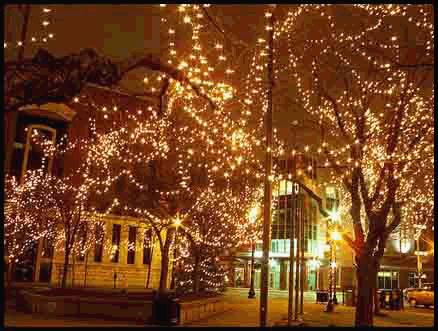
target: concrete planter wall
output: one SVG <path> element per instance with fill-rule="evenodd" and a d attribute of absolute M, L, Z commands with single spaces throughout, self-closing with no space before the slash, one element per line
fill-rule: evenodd
<path fill-rule="evenodd" d="M 138 320 L 149 321 L 152 317 L 152 301 L 148 300 L 144 300 L 121 298 L 103 298 L 72 296 L 49 296 L 43 295 L 33 292 L 25 292 L 26 306 L 35 313 L 40 313 L 53 316 L 84 316 L 113 319 Z"/>
<path fill-rule="evenodd" d="M 79 302 L 77 297 L 72 296 L 56 297 L 51 297 L 42 295 L 32 292 L 25 292 L 24 297 L 26 301 L 26 307 L 34 313 L 40 313 L 54 315 L 77 315 L 79 307 L 78 306 Z"/>
<path fill-rule="evenodd" d="M 95 297 L 91 295 L 88 297 L 84 297 L 76 295 L 70 296 L 48 296 L 32 291 L 26 291 L 24 294 L 26 305 L 33 313 L 41 313 L 48 316 L 84 316 L 109 319 L 134 320 L 140 320 L 146 322 L 151 322 L 153 318 L 152 314 L 153 310 L 153 300 L 141 300 L 141 298 L 111 297 Z M 180 325 L 188 324 L 193 321 L 199 320 L 225 310 L 224 303 L 220 298 L 209 298 L 190 302 L 184 302 L 180 303 Z"/>
<path fill-rule="evenodd" d="M 219 298 L 210 298 L 208 299 L 184 303 L 185 302 L 181 303 L 180 325 L 188 324 L 188 323 L 202 319 L 220 312 L 225 311 L 224 302 Z"/>

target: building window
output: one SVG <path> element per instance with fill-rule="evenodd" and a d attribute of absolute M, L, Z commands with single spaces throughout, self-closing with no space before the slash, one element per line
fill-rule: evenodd
<path fill-rule="evenodd" d="M 409 272 L 409 287 L 414 288 L 417 286 L 417 282 L 416 277 L 417 279 L 416 272 Z"/>
<path fill-rule="evenodd" d="M 395 271 L 381 271 L 379 272 L 378 273 L 378 288 L 383 289 L 391 289 L 398 288 L 398 286 L 399 272 Z"/>
<path fill-rule="evenodd" d="M 119 249 L 120 243 L 121 229 L 121 225 L 119 224 L 113 224 L 112 237 L 112 244 L 111 261 L 115 263 L 118 263 L 119 261 Z"/>
<path fill-rule="evenodd" d="M 279 238 L 279 229 L 281 225 L 281 215 L 283 215 L 282 211 L 276 210 L 272 212 L 272 229 L 271 238 L 275 239 Z"/>
<path fill-rule="evenodd" d="M 46 172 L 57 175 L 62 174 L 62 163 L 60 158 L 54 158 L 45 151 L 45 147 L 61 142 L 61 138 L 67 129 L 66 123 L 52 120 L 42 117 L 37 117 L 24 114 L 19 115 L 17 121 L 16 134 L 14 139 L 10 169 L 12 175 L 17 176 L 17 180 L 28 170 L 34 170 L 44 168 Z"/>
<path fill-rule="evenodd" d="M 86 246 L 87 234 L 88 229 L 87 228 L 87 223 L 85 222 L 83 222 L 80 226 L 78 235 L 79 239 L 79 245 L 78 260 L 80 261 L 84 261 L 85 257 Z"/>
<path fill-rule="evenodd" d="M 104 231 L 103 224 L 102 224 L 97 223 L 95 227 L 95 248 L 94 261 L 97 262 L 102 262 L 103 248 Z"/>
<path fill-rule="evenodd" d="M 56 130 L 44 125 L 32 124 L 25 127 L 22 139 L 18 138 L 19 141 L 14 141 L 14 168 L 19 171 L 18 175 L 21 177 L 25 174 L 27 170 L 36 170 L 44 167 L 47 173 L 51 173 L 52 168 L 53 158 L 51 157 L 45 152 L 44 147 L 50 144 L 54 145 L 56 141 Z"/>
<path fill-rule="evenodd" d="M 44 282 L 49 282 L 51 278 L 52 263 L 51 261 L 49 262 L 41 263 L 40 270 L 40 277 L 39 281 Z"/>
<path fill-rule="evenodd" d="M 278 243 L 279 240 L 272 240 L 271 243 L 271 252 L 273 253 L 277 253 L 279 252 Z"/>
<path fill-rule="evenodd" d="M 277 203 L 273 208 L 271 228 L 271 239 L 289 239 L 292 231 L 292 227 L 296 222 L 300 221 L 302 217 L 305 217 L 304 198 L 305 198 L 303 194 L 298 194 L 295 193 L 287 195 L 281 195 L 277 196 Z M 296 191 L 292 192 L 299 192 L 299 188 L 297 185 Z M 284 186 L 284 190 L 286 190 L 286 186 Z M 293 188 L 291 185 L 291 190 Z M 277 192 L 281 193 L 280 191 Z"/>
<path fill-rule="evenodd" d="M 399 272 L 392 271 L 394 272 L 392 272 L 391 283 L 391 287 L 392 289 L 396 289 L 399 288 L 398 279 L 399 281 Z"/>
<path fill-rule="evenodd" d="M 262 251 L 263 249 L 263 243 L 261 242 L 256 242 L 256 251 Z"/>
<path fill-rule="evenodd" d="M 151 263 L 152 255 L 152 229 L 147 229 L 149 230 L 146 230 L 144 235 L 143 252 L 143 264 L 149 264 Z"/>
<path fill-rule="evenodd" d="M 336 210 L 338 207 L 338 199 L 336 190 L 333 186 L 329 186 L 327 187 L 326 188 L 326 209 L 331 210 Z"/>
<path fill-rule="evenodd" d="M 47 258 L 52 258 L 53 256 L 54 246 L 52 240 L 49 238 L 44 238 L 43 241 L 42 253 L 42 257 Z"/>
<path fill-rule="evenodd" d="M 130 264 L 134 264 L 135 260 L 135 249 L 136 241 L 137 227 L 129 226 L 128 246 L 127 263 Z"/>

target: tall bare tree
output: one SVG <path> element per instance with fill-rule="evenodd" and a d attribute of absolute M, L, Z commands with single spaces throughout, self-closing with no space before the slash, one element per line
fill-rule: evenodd
<path fill-rule="evenodd" d="M 279 42 L 286 46 L 278 53 L 287 52 L 288 64 L 283 67 L 291 78 L 289 93 L 294 96 L 299 109 L 308 114 L 320 125 L 323 141 L 320 151 L 321 158 L 326 158 L 326 165 L 334 168 L 333 181 L 339 183 L 345 194 L 343 205 L 347 208 L 348 218 L 353 224 L 354 233 L 344 233 L 343 238 L 349 243 L 355 254 L 358 291 L 355 326 L 373 326 L 373 299 L 380 262 L 389 236 L 400 223 L 410 221 L 408 215 L 415 212 L 406 207 L 408 202 L 432 201 L 433 183 L 433 111 L 434 107 L 433 84 L 434 55 L 433 6 L 365 5 L 341 6 L 302 6 L 291 12 L 288 19 L 279 24 L 280 37 Z M 309 17 L 316 18 L 319 29 L 310 31 L 307 23 Z M 280 67 L 278 77 L 282 76 Z"/>

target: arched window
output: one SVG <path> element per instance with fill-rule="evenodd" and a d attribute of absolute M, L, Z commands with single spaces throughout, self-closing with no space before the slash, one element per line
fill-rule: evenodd
<path fill-rule="evenodd" d="M 27 170 L 35 170 L 41 168 L 45 168 L 47 173 L 51 174 L 53 162 L 53 155 L 47 155 L 44 150 L 46 144 L 50 144 L 54 146 L 56 143 L 56 130 L 48 126 L 39 124 L 31 124 L 26 127 L 27 134 L 26 137 L 26 143 L 24 147 L 24 153 L 21 171 L 21 178 L 23 178 Z"/>
<path fill-rule="evenodd" d="M 16 123 L 9 123 L 16 126 L 16 130 L 12 133 L 14 136 L 11 140 L 11 161 L 8 166 L 8 172 L 16 177 L 20 180 L 25 173 L 29 170 L 34 170 L 42 168 L 48 173 L 57 175 L 61 175 L 62 171 L 62 160 L 58 158 L 54 158 L 53 155 L 47 154 L 47 147 L 61 142 L 63 135 L 67 132 L 68 122 L 62 121 L 58 119 L 53 119 L 42 116 L 38 118 L 37 114 L 31 114 L 23 111 L 19 113 Z"/>

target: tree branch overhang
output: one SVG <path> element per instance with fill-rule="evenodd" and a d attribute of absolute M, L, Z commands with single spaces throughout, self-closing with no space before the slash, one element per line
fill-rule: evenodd
<path fill-rule="evenodd" d="M 33 58 L 21 61 L 13 61 L 5 62 L 4 67 L 5 72 L 4 77 L 5 86 L 4 111 L 15 111 L 24 106 L 31 104 L 41 105 L 52 102 L 59 103 L 65 103 L 69 101 L 80 93 L 85 84 L 89 83 L 105 87 L 113 87 L 123 78 L 125 74 L 135 69 L 143 67 L 162 73 L 179 82 L 190 87 L 198 96 L 206 100 L 213 109 L 217 108 L 212 99 L 203 93 L 198 85 L 194 84 L 186 75 L 184 71 L 165 64 L 159 58 L 149 53 L 137 53 L 117 64 L 102 56 L 99 56 L 94 49 L 85 49 L 61 58 L 57 58 L 44 49 L 39 49 Z M 165 84 L 157 97 L 161 98 L 169 85 Z"/>

